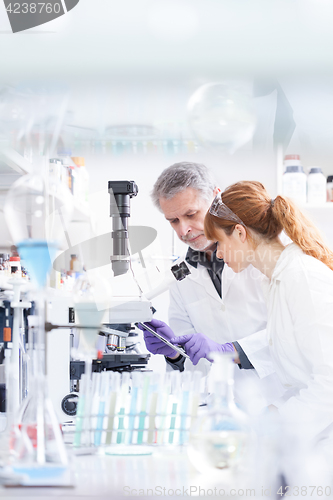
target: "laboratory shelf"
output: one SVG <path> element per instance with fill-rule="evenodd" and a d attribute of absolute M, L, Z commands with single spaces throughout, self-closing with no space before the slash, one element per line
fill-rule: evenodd
<path fill-rule="evenodd" d="M 317 204 L 312 204 L 308 203 L 301 205 L 301 208 L 307 210 L 307 209 L 314 210 L 328 210 L 333 209 L 333 202 L 327 202 L 324 204 L 319 205 Z"/>

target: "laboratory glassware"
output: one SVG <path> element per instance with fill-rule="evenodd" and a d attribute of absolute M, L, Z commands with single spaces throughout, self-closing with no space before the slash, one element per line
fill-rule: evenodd
<path fill-rule="evenodd" d="M 233 388 L 234 378 L 233 374 L 234 366 L 231 354 L 210 353 L 214 361 L 210 374 L 212 390 L 207 407 L 198 417 L 191 430 L 187 451 L 189 460 L 199 472 L 213 472 L 218 470 L 235 468 L 241 464 L 246 458 L 250 440 L 249 423 L 246 414 L 235 405 L 233 398 Z"/>
<path fill-rule="evenodd" d="M 6 219 L 9 230 L 35 286 L 35 300 L 38 316 L 35 323 L 36 328 L 31 340 L 32 349 L 30 355 L 33 360 L 31 382 L 28 395 L 19 413 L 17 423 L 13 427 L 13 438 L 11 444 L 12 467 L 15 472 L 28 476 L 33 482 L 58 477 L 67 469 L 68 462 L 60 427 L 57 421 L 51 401 L 48 395 L 45 373 L 45 303 L 47 277 L 56 253 L 60 249 L 63 237 L 66 233 L 66 225 L 69 221 L 72 208 L 71 195 L 62 186 L 42 174 L 46 171 L 44 163 L 35 166 L 32 173 L 24 176 L 14 183 L 9 191 L 4 209 Z M 12 397 L 9 390 L 8 397 Z"/>
<path fill-rule="evenodd" d="M 256 116 L 252 97 L 246 92 L 242 91 L 231 85 L 224 83 L 209 83 L 200 87 L 193 93 L 188 102 L 188 119 L 191 130 L 200 144 L 204 147 L 232 153 L 252 139 L 256 124 Z"/>

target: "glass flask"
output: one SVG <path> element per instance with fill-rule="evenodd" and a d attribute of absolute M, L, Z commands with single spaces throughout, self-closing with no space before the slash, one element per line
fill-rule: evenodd
<path fill-rule="evenodd" d="M 30 329 L 29 347 L 28 353 L 30 362 L 28 396 L 23 402 L 12 433 L 11 446 L 10 452 L 13 471 L 19 474 L 25 474 L 33 481 L 54 479 L 66 471 L 68 463 L 67 456 L 62 436 L 60 424 L 57 420 L 51 400 L 48 394 L 45 372 L 45 344 L 41 344 L 39 327 Z"/>
<path fill-rule="evenodd" d="M 250 433 L 247 415 L 236 407 L 233 399 L 234 369 L 234 364 L 232 360 L 232 355 L 227 354 L 211 353 L 210 355 L 214 362 L 209 376 L 210 380 L 211 392 L 207 406 L 198 417 L 191 431 L 187 450 L 190 461 L 199 472 L 212 472 L 225 469 L 232 469 L 239 466 L 246 458 L 250 440 Z"/>
<path fill-rule="evenodd" d="M 256 124 L 256 117 L 253 102 L 251 96 L 239 90 L 234 86 L 223 83 L 209 83 L 200 87 L 193 93 L 188 102 L 188 118 L 190 127 L 196 138 L 202 146 L 229 153 L 233 153 L 242 146 L 252 139 Z"/>
<path fill-rule="evenodd" d="M 33 345 L 30 355 L 30 383 L 28 389 L 28 395 L 19 412 L 9 423 L 8 431 L 12 436 L 10 448 L 11 464 L 14 472 L 26 475 L 31 484 L 43 484 L 49 480 L 59 476 L 66 468 L 68 464 L 60 427 L 57 421 L 52 404 L 47 393 L 47 383 L 45 375 L 45 305 L 47 277 L 56 253 L 61 247 L 63 236 L 67 235 L 66 224 L 69 222 L 72 208 L 71 194 L 61 185 L 43 176 L 44 164 L 34 166 L 32 174 L 25 175 L 13 184 L 7 196 L 4 211 L 8 228 L 36 288 L 33 297 L 37 312 L 34 331 L 30 333 L 29 343 Z M 7 395 L 9 402 L 11 397 L 11 388 L 9 384 Z"/>

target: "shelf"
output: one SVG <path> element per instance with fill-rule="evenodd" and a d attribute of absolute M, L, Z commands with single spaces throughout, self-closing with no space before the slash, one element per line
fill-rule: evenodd
<path fill-rule="evenodd" d="M 333 209 L 333 202 L 327 202 L 327 203 L 319 205 L 315 204 L 309 204 L 309 203 L 302 205 L 300 205 L 301 208 L 306 210 L 309 209 L 329 209 L 327 210 Z"/>

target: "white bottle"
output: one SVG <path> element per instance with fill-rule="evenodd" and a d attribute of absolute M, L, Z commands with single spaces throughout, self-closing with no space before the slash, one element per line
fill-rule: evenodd
<path fill-rule="evenodd" d="M 71 157 L 72 161 L 76 164 L 77 174 L 76 181 L 78 186 L 79 194 L 78 193 L 80 203 L 84 206 L 88 205 L 89 195 L 89 174 L 85 166 L 85 161 L 84 157 Z"/>
<path fill-rule="evenodd" d="M 327 196 L 326 189 L 327 189 L 325 176 L 324 176 L 320 167 L 311 167 L 309 172 L 308 179 L 308 203 L 316 205 L 322 205 L 326 203 Z"/>
<path fill-rule="evenodd" d="M 333 175 L 331 175 L 327 177 L 327 201 L 329 202 L 333 202 Z"/>
<path fill-rule="evenodd" d="M 285 170 L 282 180 L 282 187 L 283 195 L 290 198 L 297 203 L 302 204 L 306 204 L 307 194 L 307 178 L 305 173 L 301 164 L 299 155 L 287 155 L 284 162 Z"/>

